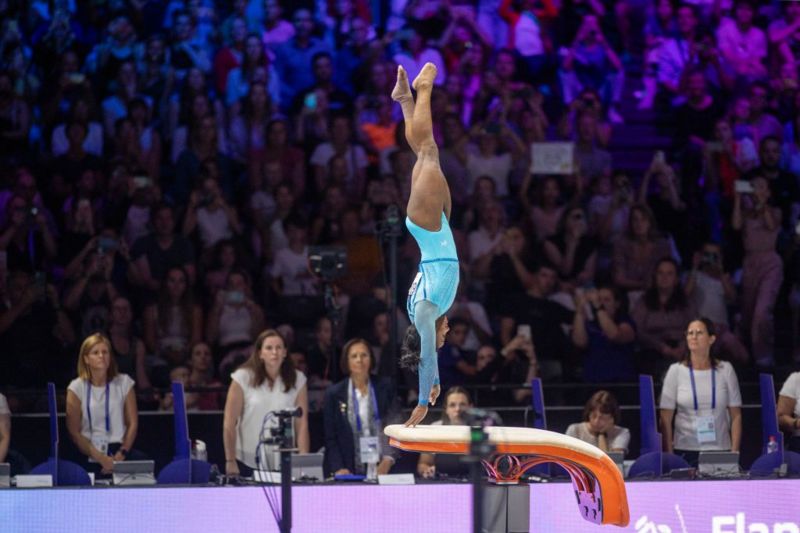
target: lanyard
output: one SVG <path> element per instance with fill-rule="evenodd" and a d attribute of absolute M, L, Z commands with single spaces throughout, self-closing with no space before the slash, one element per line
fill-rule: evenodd
<path fill-rule="evenodd" d="M 86 384 L 87 388 L 86 399 L 86 407 L 88 420 L 90 428 L 90 432 L 93 432 L 92 416 L 90 407 L 91 397 L 91 391 L 92 387 L 91 382 L 87 380 Z M 110 433 L 109 399 L 109 384 L 107 380 L 105 387 L 105 423 L 106 433 Z"/>
<path fill-rule="evenodd" d="M 350 379 L 350 386 L 352 389 L 352 399 L 355 415 L 358 434 L 361 434 L 362 430 L 362 423 L 360 415 L 359 403 L 356 392 L 356 388 Z M 369 385 L 369 393 L 372 400 L 374 412 L 374 419 L 376 423 L 376 431 L 378 431 L 380 427 L 380 418 L 375 391 L 371 382 Z"/>
<path fill-rule="evenodd" d="M 690 362 L 689 366 L 694 406 L 695 411 L 698 411 L 698 403 L 696 387 L 693 368 Z M 716 398 L 715 375 L 715 369 L 712 363 L 711 373 L 712 383 L 712 411 L 716 406 Z"/>

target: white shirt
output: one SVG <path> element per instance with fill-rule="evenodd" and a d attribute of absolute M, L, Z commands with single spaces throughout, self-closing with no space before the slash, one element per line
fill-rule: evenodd
<path fill-rule="evenodd" d="M 630 439 L 630 434 L 629 429 L 615 425 L 607 434 L 607 444 L 610 451 L 622 449 L 627 454 Z M 576 438 L 598 447 L 599 443 L 599 436 L 593 434 L 589 431 L 585 422 L 573 423 L 567 428 L 566 435 Z"/>
<path fill-rule="evenodd" d="M 129 392 L 135 385 L 135 381 L 125 374 L 118 374 L 109 384 L 108 408 L 110 431 L 106 433 L 106 387 L 90 385 L 91 389 L 89 404 L 89 411 L 91 415 L 91 427 L 87 413 L 87 389 L 88 381 L 80 378 L 73 379 L 68 386 L 68 390 L 73 392 L 81 403 L 81 435 L 91 440 L 93 435 L 107 437 L 109 443 L 118 443 L 122 442 L 126 429 L 124 418 L 125 401 Z"/>
<path fill-rule="evenodd" d="M 220 207 L 215 210 L 211 210 L 205 207 L 201 207 L 197 209 L 196 216 L 197 226 L 201 241 L 204 249 L 210 249 L 221 240 L 230 238 L 233 234 L 225 209 Z"/>
<path fill-rule="evenodd" d="M 760 28 L 753 26 L 743 34 L 735 22 L 729 18 L 724 18 L 721 22 L 717 32 L 718 44 L 718 48 L 729 61 L 733 62 L 735 67 L 738 67 L 736 61 L 750 61 L 753 59 L 763 60 L 767 55 L 767 42 L 765 33 Z"/>
<path fill-rule="evenodd" d="M 260 387 L 252 387 L 253 374 L 249 369 L 241 368 L 231 374 L 232 379 L 243 389 L 243 409 L 237 425 L 236 458 L 252 468 L 256 468 L 256 451 L 265 416 L 271 411 L 285 409 L 291 409 L 295 407 L 298 394 L 306 384 L 306 377 L 301 371 L 296 371 L 295 385 L 288 391 L 284 391 L 285 387 L 279 375 L 271 388 L 266 380 Z M 261 469 L 278 470 L 278 462 L 273 464 L 261 465 Z M 277 423 L 273 417 L 266 422 L 266 427 L 276 427 Z M 273 462 L 274 452 L 260 457 L 270 457 L 269 462 Z"/>
<path fill-rule="evenodd" d="M 779 393 L 779 396 L 784 396 L 795 400 L 795 404 L 793 414 L 794 418 L 800 418 L 800 372 L 791 373 L 784 383 Z M 794 436 L 800 436 L 800 429 L 795 429 L 792 434 Z"/>
<path fill-rule="evenodd" d="M 708 275 L 698 270 L 695 275 L 695 288 L 693 296 L 697 307 L 698 315 L 710 318 L 714 323 L 728 325 L 727 309 L 725 299 L 724 287 L 721 280 Z"/>
<path fill-rule="evenodd" d="M 0 393 L 0 416 L 6 415 L 10 415 L 11 413 L 6 399 L 4 395 Z"/>
<path fill-rule="evenodd" d="M 468 235 L 469 262 L 476 260 L 487 253 L 502 240 L 504 236 L 504 232 L 502 227 L 498 228 L 496 235 L 492 237 L 484 226 L 480 226 L 477 230 L 471 231 Z"/>
<path fill-rule="evenodd" d="M 712 410 L 712 370 L 695 370 L 694 373 L 699 411 L 695 411 L 689 367 L 681 363 L 675 363 L 670 366 L 664 379 L 660 404 L 661 409 L 675 410 L 674 436 L 673 441 L 674 449 L 695 451 L 708 450 L 731 450 L 731 444 L 729 407 L 741 407 L 742 401 L 737 376 L 731 364 L 723 360 L 716 368 L 716 408 Z M 714 416 L 716 441 L 700 444 L 697 438 L 697 420 L 699 416 Z"/>
<path fill-rule="evenodd" d="M 103 148 L 103 135 L 102 126 L 96 122 L 89 122 L 88 127 L 87 134 L 83 144 L 83 148 L 86 152 L 99 157 L 102 156 Z M 53 156 L 56 157 L 67 152 L 69 148 L 69 142 L 66 136 L 66 124 L 59 124 L 53 131 L 51 138 L 51 151 Z"/>
<path fill-rule="evenodd" d="M 368 164 L 366 153 L 360 145 L 349 144 L 347 149 L 343 157 L 346 163 L 348 170 L 348 174 L 345 181 L 347 190 L 350 191 L 357 182 L 357 171 L 366 168 Z M 312 165 L 327 167 L 331 159 L 336 153 L 331 143 L 325 142 L 316 147 L 311 157 L 310 161 Z"/>
<path fill-rule="evenodd" d="M 287 247 L 276 252 L 274 262 L 270 271 L 270 275 L 274 278 L 280 278 L 282 283 L 283 295 L 287 296 L 306 295 L 313 295 L 317 292 L 314 286 L 314 280 L 308 270 L 308 247 L 304 247 L 302 251 L 298 253 Z"/>

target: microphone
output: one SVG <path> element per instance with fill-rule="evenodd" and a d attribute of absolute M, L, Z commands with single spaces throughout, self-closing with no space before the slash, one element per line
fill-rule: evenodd
<path fill-rule="evenodd" d="M 275 416 L 281 418 L 297 418 L 302 417 L 303 413 L 302 407 L 298 407 L 291 409 L 275 410 L 270 412 Z"/>

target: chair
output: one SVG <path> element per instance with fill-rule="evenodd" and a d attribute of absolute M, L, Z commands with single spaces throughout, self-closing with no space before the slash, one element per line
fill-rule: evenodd
<path fill-rule="evenodd" d="M 664 453 L 660 451 L 646 453 L 640 456 L 631 466 L 628 472 L 628 479 L 643 478 L 657 478 L 669 474 L 672 470 L 689 468 L 689 464 L 681 457 L 671 453 Z"/>
<path fill-rule="evenodd" d="M 689 468 L 688 462 L 675 454 L 663 452 L 662 441 L 662 435 L 658 432 L 657 425 L 653 379 L 651 375 L 639 375 L 639 382 L 641 435 L 641 455 L 631 466 L 628 472 L 628 478 L 645 477 L 660 477 L 667 474 L 673 470 L 683 468 Z"/>
<path fill-rule="evenodd" d="M 91 485 L 91 480 L 86 470 L 74 462 L 58 459 L 59 440 L 58 419 L 56 404 L 56 392 L 54 383 L 50 382 L 47 386 L 50 430 L 50 455 L 47 461 L 38 465 L 31 470 L 29 474 L 38 475 L 52 475 L 53 486 L 86 486 Z"/>
<path fill-rule="evenodd" d="M 776 398 L 773 378 L 771 374 L 762 373 L 759 377 L 760 387 L 762 434 L 762 455 L 757 458 L 750 467 L 750 474 L 754 476 L 771 476 L 785 464 L 789 474 L 800 474 L 800 454 L 784 450 L 784 440 L 783 435 L 779 428 L 775 398 Z M 774 437 L 777 444 L 777 450 L 772 453 L 768 453 L 768 445 L 770 437 Z"/>
<path fill-rule="evenodd" d="M 195 483 L 204 484 L 210 480 L 211 464 L 207 462 L 191 458 L 191 441 L 189 437 L 184 390 L 182 383 L 173 381 L 172 386 L 174 413 L 175 454 L 174 459 L 160 471 L 157 477 L 157 484 L 191 484 Z"/>

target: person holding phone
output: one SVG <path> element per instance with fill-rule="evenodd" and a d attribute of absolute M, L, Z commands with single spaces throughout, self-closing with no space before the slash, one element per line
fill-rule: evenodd
<path fill-rule="evenodd" d="M 425 418 L 429 404 L 434 405 L 440 393 L 437 354 L 449 329 L 446 314 L 455 299 L 459 282 L 460 266 L 452 233 L 449 223 L 452 205 L 449 187 L 440 166 L 438 148 L 434 139 L 431 111 L 431 92 L 438 72 L 434 63 L 426 63 L 413 83 L 417 93 L 416 102 L 412 95 L 405 69 L 399 65 L 396 84 L 391 97 L 400 103 L 405 121 L 406 140 L 418 157 L 412 172 L 410 195 L 406 210 L 406 225 L 420 247 L 421 259 L 418 272 L 409 290 L 407 309 L 411 324 L 406 332 L 401 355 L 401 366 L 419 370 L 418 403 L 407 422 L 406 426 L 415 426 Z"/>
<path fill-rule="evenodd" d="M 769 183 L 765 177 L 757 176 L 752 180 L 753 193 L 745 196 L 737 192 L 734 197 L 734 205 L 731 222 L 734 230 L 741 230 L 744 250 L 742 285 L 742 329 L 749 337 L 753 358 L 758 366 L 767 367 L 774 365 L 774 314 L 773 310 L 783 279 L 783 264 L 781 258 L 776 251 L 776 241 L 781 228 L 781 210 L 770 203 L 772 196 Z"/>

